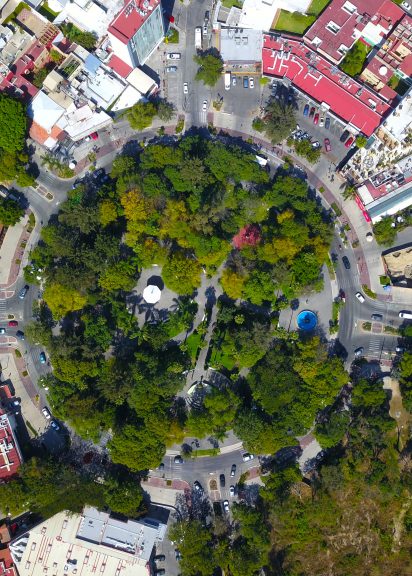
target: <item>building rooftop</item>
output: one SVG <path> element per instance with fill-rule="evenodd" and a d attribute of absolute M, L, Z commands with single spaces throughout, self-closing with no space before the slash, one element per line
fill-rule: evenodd
<path fill-rule="evenodd" d="M 260 62 L 262 55 L 262 47 L 263 41 L 261 31 L 257 30 L 233 28 L 221 28 L 220 33 L 220 50 L 223 60 L 228 63 L 241 61 L 251 63 Z"/>
<path fill-rule="evenodd" d="M 164 538 L 166 525 L 148 518 L 137 521 L 123 522 L 110 517 L 107 513 L 100 512 L 94 508 L 86 507 L 81 515 L 62 512 L 43 522 L 11 543 L 10 550 L 20 576 L 43 576 L 47 573 L 57 576 L 66 576 L 72 571 L 75 575 L 78 571 L 83 576 L 146 576 L 151 573 L 148 564 L 155 542 Z"/>
<path fill-rule="evenodd" d="M 340 62 L 344 57 L 346 52 L 361 35 L 371 45 L 378 44 L 389 32 L 403 16 L 404 12 L 390 0 L 333 0 L 305 34 L 304 41 L 314 49 L 326 55 L 335 62 Z"/>
<path fill-rule="evenodd" d="M 161 0 L 131 0 L 126 3 L 108 27 L 108 32 L 125 44 L 132 38 L 138 29 L 140 29 L 143 24 L 153 11 L 159 4 Z"/>
<path fill-rule="evenodd" d="M 270 31 L 276 14 L 280 9 L 284 9 L 293 12 L 305 13 L 312 0 L 244 0 L 241 10 L 239 21 L 239 27 L 263 31 Z"/>
<path fill-rule="evenodd" d="M 393 139 L 394 139 L 398 142 L 403 142 L 412 129 L 412 86 L 396 108 L 387 116 L 380 129 L 380 131 L 385 132 Z"/>
<path fill-rule="evenodd" d="M 381 123 L 385 115 L 389 113 L 391 109 L 388 103 L 356 81 L 343 73 L 325 59 L 309 49 L 302 42 L 264 34 L 264 41 L 262 54 L 263 70 L 265 75 L 287 78 L 298 88 L 320 104 L 360 132 L 369 137 Z"/>
<path fill-rule="evenodd" d="M 0 481 L 7 481 L 13 478 L 17 473 L 22 462 L 22 458 L 16 438 L 13 431 L 9 416 L 1 411 L 0 412 Z"/>

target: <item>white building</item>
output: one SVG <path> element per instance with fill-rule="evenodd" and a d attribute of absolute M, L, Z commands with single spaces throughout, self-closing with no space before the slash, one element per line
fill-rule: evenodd
<path fill-rule="evenodd" d="M 269 31 L 271 28 L 277 14 L 281 9 L 291 12 L 307 13 L 306 12 L 312 0 L 244 0 L 242 8 L 232 7 L 226 20 L 225 24 L 231 27 L 247 28 L 262 31 Z M 218 1 L 215 14 L 218 14 L 222 4 Z"/>
<path fill-rule="evenodd" d="M 150 518 L 134 521 L 123 522 L 112 518 L 107 514 L 87 506 L 81 515 L 67 512 L 62 512 L 41 523 L 10 543 L 10 551 L 20 576 L 67 576 L 71 574 L 81 576 L 146 576 L 150 574 L 149 562 L 155 542 L 163 540 L 166 530 L 166 525 Z"/>

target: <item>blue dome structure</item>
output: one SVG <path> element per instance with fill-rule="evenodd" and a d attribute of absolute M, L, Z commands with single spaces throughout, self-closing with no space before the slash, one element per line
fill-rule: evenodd
<path fill-rule="evenodd" d="M 296 320 L 299 330 L 306 331 L 310 331 L 314 329 L 317 325 L 318 321 L 317 315 L 313 311 L 307 310 L 302 310 L 298 315 Z"/>

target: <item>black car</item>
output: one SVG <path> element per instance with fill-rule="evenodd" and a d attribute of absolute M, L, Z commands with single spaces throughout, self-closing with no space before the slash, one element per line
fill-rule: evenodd
<path fill-rule="evenodd" d="M 375 321 L 380 321 L 384 318 L 383 317 L 381 314 L 377 314 L 375 313 L 371 315 L 371 319 Z"/>
<path fill-rule="evenodd" d="M 165 561 L 165 555 L 163 554 L 159 554 L 155 556 L 154 559 L 155 563 L 157 561 Z"/>
<path fill-rule="evenodd" d="M 25 339 L 24 334 L 25 333 L 20 330 L 19 329 L 16 333 L 16 336 L 18 339 L 23 341 Z"/>
<path fill-rule="evenodd" d="M 349 136 L 349 131 L 347 130 L 345 130 L 342 134 L 340 138 L 341 143 L 342 142 L 345 142 Z"/>
<path fill-rule="evenodd" d="M 177 464 L 183 464 L 183 459 L 180 455 L 176 455 L 174 458 L 174 463 Z"/>
<path fill-rule="evenodd" d="M 201 485 L 198 481 L 195 481 L 194 483 L 194 487 L 195 491 L 202 495 L 204 491 Z"/>
<path fill-rule="evenodd" d="M 343 256 L 342 259 L 342 261 L 346 269 L 349 270 L 351 267 L 349 260 L 347 257 L 348 256 Z"/>
<path fill-rule="evenodd" d="M 29 286 L 27 285 L 25 285 L 21 290 L 19 294 L 19 298 L 22 299 L 24 299 L 27 294 L 28 290 L 29 290 Z"/>
<path fill-rule="evenodd" d="M 160 569 L 155 570 L 154 574 L 157 576 L 161 576 L 166 574 L 166 573 L 165 569 L 162 568 Z"/>
<path fill-rule="evenodd" d="M 225 476 L 226 475 L 222 474 L 220 476 L 220 485 L 223 489 L 225 486 Z"/>
<path fill-rule="evenodd" d="M 159 468 L 158 466 L 159 471 L 163 471 L 165 467 L 164 463 L 162 462 L 159 466 Z"/>
<path fill-rule="evenodd" d="M 231 468 L 230 476 L 233 477 L 235 476 L 237 466 L 236 468 L 236 464 L 233 464 Z"/>

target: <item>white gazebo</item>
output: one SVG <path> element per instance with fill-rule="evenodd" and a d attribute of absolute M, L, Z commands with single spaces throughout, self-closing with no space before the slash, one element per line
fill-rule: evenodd
<path fill-rule="evenodd" d="M 146 302 L 150 304 L 154 304 L 158 302 L 160 300 L 161 296 L 161 291 L 157 286 L 153 285 L 149 285 L 144 289 L 143 294 L 143 298 Z"/>

